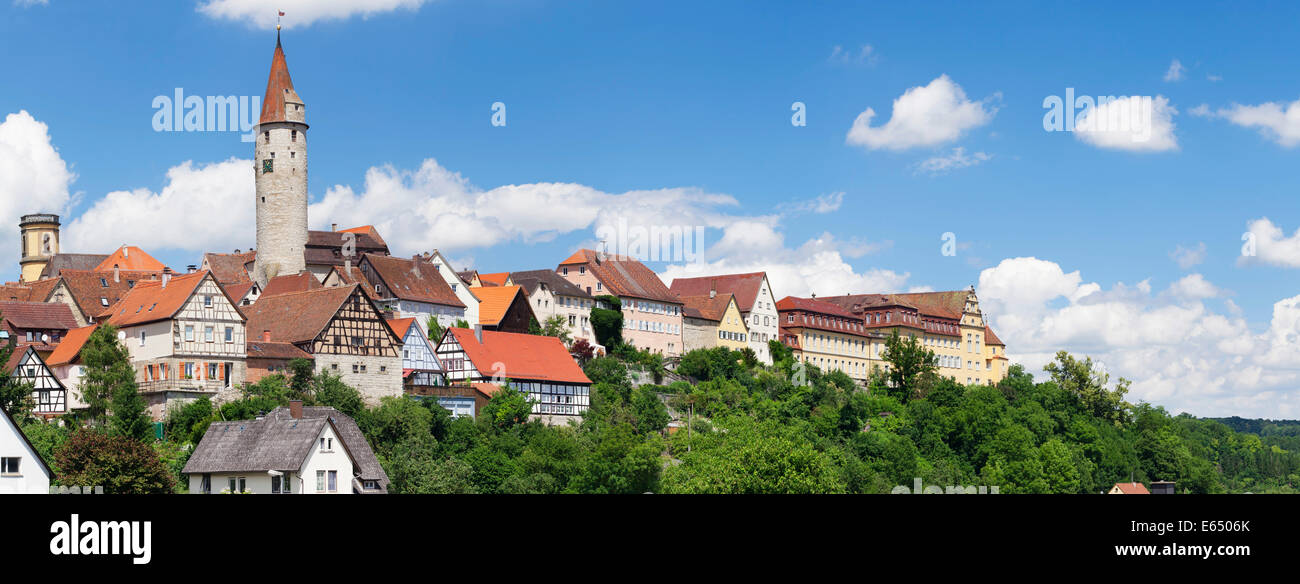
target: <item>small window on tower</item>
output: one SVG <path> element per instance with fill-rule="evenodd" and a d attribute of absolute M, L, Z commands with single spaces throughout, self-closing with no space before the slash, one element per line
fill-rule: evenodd
<path fill-rule="evenodd" d="M 297 131 L 292 129 L 291 134 L 291 140 L 292 142 L 296 142 L 297 135 Z"/>
<path fill-rule="evenodd" d="M 272 172 L 273 168 L 273 159 L 264 159 L 262 166 L 262 173 L 268 173 Z"/>
<path fill-rule="evenodd" d="M 265 131 L 264 134 L 264 141 L 265 143 L 269 143 L 269 131 Z"/>

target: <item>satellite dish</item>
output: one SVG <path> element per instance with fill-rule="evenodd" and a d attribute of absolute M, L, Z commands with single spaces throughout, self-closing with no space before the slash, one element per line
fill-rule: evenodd
<path fill-rule="evenodd" d="M 41 339 L 43 343 L 48 343 L 50 340 L 50 336 L 47 334 L 42 334 Z"/>
<path fill-rule="evenodd" d="M 126 333 L 123 331 L 118 331 L 118 339 L 121 340 L 125 340 L 126 338 Z"/>

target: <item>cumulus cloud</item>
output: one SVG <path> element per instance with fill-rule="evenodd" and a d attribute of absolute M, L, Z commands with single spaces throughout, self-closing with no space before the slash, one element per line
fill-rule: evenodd
<path fill-rule="evenodd" d="M 963 89 L 945 74 L 935 79 L 927 85 L 910 88 L 893 102 L 891 119 L 882 126 L 870 126 L 877 112 L 869 107 L 856 118 L 845 139 L 848 144 L 865 147 L 872 150 L 880 149 L 899 150 L 943 144 L 959 139 L 967 130 L 987 124 L 998 111 L 991 103 L 992 98 L 977 102 L 968 99 Z"/>
<path fill-rule="evenodd" d="M 1188 269 L 1203 262 L 1205 258 L 1207 249 L 1205 242 L 1200 242 L 1194 247 L 1185 247 L 1179 244 L 1174 251 L 1170 253 L 1170 257 L 1184 270 Z"/>
<path fill-rule="evenodd" d="M 13 227 L 17 225 L 22 215 L 34 213 L 48 213 L 65 214 L 71 197 L 69 189 L 76 176 L 70 170 L 53 144 L 46 125 L 38 121 L 28 112 L 24 110 L 8 114 L 0 125 L 0 223 Z M 16 235 L 12 237 L 0 238 L 0 257 L 15 258 L 21 256 Z"/>
<path fill-rule="evenodd" d="M 1169 82 L 1174 82 L 1182 80 L 1184 76 L 1185 69 L 1178 59 L 1174 59 L 1171 63 L 1164 76 L 1164 81 Z"/>
<path fill-rule="evenodd" d="M 1300 99 L 1289 103 L 1277 102 L 1268 102 L 1257 105 L 1232 104 L 1231 106 L 1212 111 L 1208 105 L 1203 104 L 1194 109 L 1192 113 L 1205 117 L 1225 119 L 1231 123 L 1246 128 L 1254 128 L 1264 137 L 1284 147 L 1290 148 L 1300 144 Z"/>
<path fill-rule="evenodd" d="M 920 163 L 916 167 L 917 173 L 942 174 L 955 170 L 977 165 L 992 159 L 992 155 L 982 152 L 976 152 L 967 156 L 963 147 L 957 147 L 949 154 L 930 158 Z"/>
<path fill-rule="evenodd" d="M 143 188 L 110 192 L 77 217 L 64 231 L 64 248 L 70 251 L 104 253 L 123 244 L 137 245 L 149 250 L 228 251 L 237 248 L 247 249 L 255 244 L 254 182 L 251 174 L 252 161 L 232 158 L 222 162 L 202 164 L 186 161 L 167 170 L 167 184 L 158 192 Z"/>
<path fill-rule="evenodd" d="M 1242 252 L 1238 259 L 1238 265 L 1259 263 L 1289 268 L 1300 268 L 1300 229 L 1288 237 L 1280 227 L 1266 217 L 1248 222 L 1247 232 L 1243 237 L 1244 241 Z"/>
<path fill-rule="evenodd" d="M 343 20 L 356 16 L 367 18 L 379 14 L 401 10 L 416 11 L 428 0 L 278 0 L 274 5 L 261 0 L 208 0 L 198 5 L 197 10 L 210 18 L 243 22 L 256 28 L 273 29 L 277 22 L 277 9 L 286 13 L 282 20 L 285 27 L 308 26 L 318 21 Z"/>
<path fill-rule="evenodd" d="M 1100 148 L 1144 152 L 1176 150 L 1178 145 L 1174 132 L 1175 126 L 1171 118 L 1179 112 L 1162 96 L 1127 96 L 1105 101 L 1086 109 L 1076 120 L 1074 134 L 1079 140 Z"/>
<path fill-rule="evenodd" d="M 1268 327 L 1258 332 L 1251 329 L 1230 300 L 1224 301 L 1228 313 L 1215 312 L 1207 302 L 1225 293 L 1198 273 L 1187 275 L 1155 294 L 1148 279 L 1132 287 L 1119 283 L 1105 290 L 1095 282 L 1085 282 L 1078 271 L 1066 272 L 1055 262 L 1029 257 L 1009 258 L 981 272 L 978 288 L 982 307 L 1000 337 L 1008 343 L 1009 356 L 1041 378 L 1041 369 L 1059 349 L 1101 360 L 1113 376 L 1133 380 L 1129 401 L 1145 400 L 1203 416 L 1237 415 L 1275 418 L 1300 416 L 1300 402 L 1295 392 L 1300 375 L 1300 296 L 1277 301 Z"/>

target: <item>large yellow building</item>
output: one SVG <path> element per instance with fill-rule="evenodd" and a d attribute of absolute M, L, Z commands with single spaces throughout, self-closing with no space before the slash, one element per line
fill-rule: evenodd
<path fill-rule="evenodd" d="M 862 319 L 834 304 L 815 299 L 786 297 L 776 303 L 780 328 L 780 341 L 792 349 L 796 361 L 817 365 L 823 371 L 841 371 L 858 381 L 865 382 L 873 369 L 885 366 L 880 357 L 886 336 L 865 326 Z"/>
<path fill-rule="evenodd" d="M 1006 346 L 986 324 L 974 287 L 968 290 L 897 294 L 872 294 L 826 297 L 819 300 L 833 304 L 857 317 L 868 330 L 879 332 L 887 337 L 896 331 L 901 336 L 915 338 L 936 355 L 939 374 L 965 384 L 995 384 L 1006 377 L 1009 362 L 1005 354 Z M 874 358 L 880 358 L 880 353 L 873 353 Z"/>

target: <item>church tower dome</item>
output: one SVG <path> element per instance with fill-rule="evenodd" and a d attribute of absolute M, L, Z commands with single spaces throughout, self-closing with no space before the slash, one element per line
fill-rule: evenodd
<path fill-rule="evenodd" d="M 277 28 L 277 40 L 255 140 L 254 173 L 255 177 L 256 241 L 255 281 L 264 288 L 268 280 L 278 275 L 296 274 L 305 269 L 304 252 L 308 237 L 307 145 L 306 140 L 308 126 L 305 121 L 305 105 L 294 89 Z"/>

